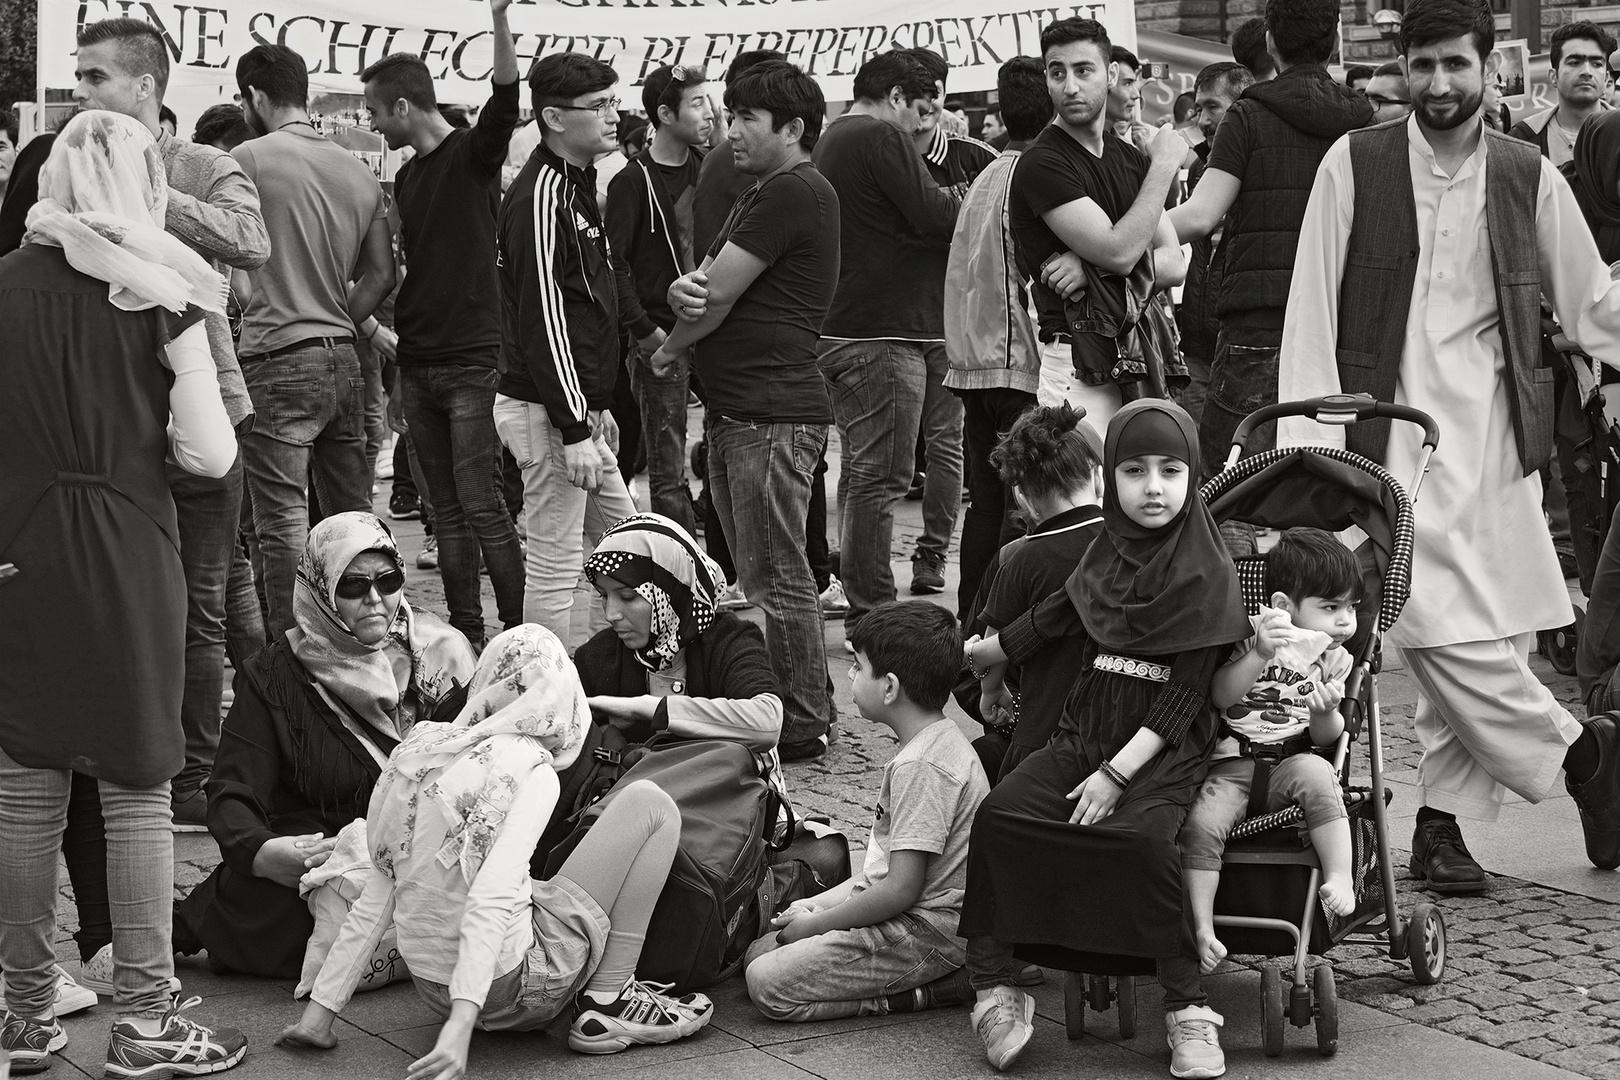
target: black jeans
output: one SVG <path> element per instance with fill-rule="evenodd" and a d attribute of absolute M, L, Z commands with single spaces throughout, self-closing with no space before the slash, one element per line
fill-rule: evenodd
<path fill-rule="evenodd" d="M 964 439 L 971 502 L 963 517 L 960 547 L 959 619 L 966 621 L 985 573 L 1001 546 L 1020 534 L 1010 515 L 1014 502 L 989 458 L 999 439 L 1023 413 L 1036 406 L 1036 395 L 1008 388 L 978 390 L 956 391 L 964 405 Z"/>
<path fill-rule="evenodd" d="M 1199 429 L 1204 480 L 1222 471 L 1231 446 L 1233 434 L 1243 419 L 1255 410 L 1277 401 L 1279 360 L 1282 331 L 1260 328 L 1223 326 L 1218 337 Z M 1244 451 L 1246 458 L 1275 446 L 1276 425 L 1270 422 L 1251 434 Z"/>

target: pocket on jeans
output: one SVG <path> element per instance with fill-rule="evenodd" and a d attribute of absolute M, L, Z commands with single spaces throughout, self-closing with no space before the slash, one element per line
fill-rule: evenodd
<path fill-rule="evenodd" d="M 1278 349 L 1271 347 L 1258 347 L 1231 345 L 1226 348 L 1212 369 L 1207 397 L 1227 409 L 1246 414 L 1276 401 L 1278 377 Z"/>
<path fill-rule="evenodd" d="M 815 425 L 795 424 L 793 432 L 793 450 L 795 467 L 809 477 L 813 475 L 825 450 L 827 435 L 825 425 Z"/>
<path fill-rule="evenodd" d="M 261 387 L 253 402 L 258 417 L 255 430 L 278 440 L 296 445 L 306 445 L 313 442 L 324 426 L 322 400 L 324 385 L 318 381 L 303 380 L 294 382 L 272 382 Z"/>
<path fill-rule="evenodd" d="M 526 408 L 522 403 L 497 401 L 493 410 L 494 423 L 499 441 L 509 451 L 520 468 L 528 468 L 537 463 L 529 434 Z"/>
<path fill-rule="evenodd" d="M 347 379 L 349 392 L 345 401 L 339 403 L 338 416 L 341 422 L 339 426 L 341 433 L 346 436 L 364 435 L 368 397 L 366 383 L 363 377 Z"/>

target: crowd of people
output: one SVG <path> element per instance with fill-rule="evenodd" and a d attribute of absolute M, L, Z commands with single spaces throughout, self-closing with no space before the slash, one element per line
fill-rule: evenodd
<path fill-rule="evenodd" d="M 1320 907 L 1341 919 L 1357 908 L 1345 807 L 1331 764 L 1365 584 L 1355 553 L 1329 532 L 1216 523 L 1198 488 L 1223 468 L 1239 421 L 1275 401 L 1359 393 L 1425 410 L 1441 429 L 1417 516 L 1410 597 L 1389 636 L 1418 685 L 1419 796 L 1411 875 L 1441 895 L 1488 889 L 1458 819 L 1493 820 L 1508 793 L 1539 802 L 1564 773 L 1595 866 L 1620 866 L 1620 726 L 1609 712 L 1620 653 L 1620 529 L 1598 550 L 1607 509 L 1558 424 L 1578 391 L 1551 363 L 1550 333 L 1620 371 L 1620 113 L 1608 107 L 1615 39 L 1589 21 L 1559 27 L 1549 49 L 1558 104 L 1514 122 L 1501 103 L 1492 11 L 1482 0 L 1411 0 L 1396 63 L 1329 74 L 1340 15 L 1335 0 L 1271 0 L 1157 130 L 1140 121 L 1140 60 L 1089 18 L 1050 22 L 1034 55 L 1003 63 L 981 141 L 969 138 L 941 55 L 913 48 L 868 57 L 835 119 L 815 78 L 770 50 L 736 56 L 717 108 L 708 71 L 666 64 L 644 78 L 638 119 L 624 113 L 613 66 L 577 52 L 542 56 L 527 73 L 529 122 L 505 0 L 492 0 L 491 98 L 477 110 L 441 104 L 421 59 L 389 54 L 361 74 L 371 127 L 404 159 L 390 190 L 311 120 L 307 65 L 291 48 L 263 43 L 237 60 L 238 102 L 207 109 L 187 142 L 163 102 L 171 61 L 160 33 L 132 18 L 87 24 L 77 40 L 78 113 L 53 134 L 0 140 L 0 319 L 8 329 L 0 428 L 0 956 L 5 998 L 0 1064 L 39 1072 L 67 1042 L 58 1017 L 112 996 L 107 1076 L 202 1075 L 243 1061 L 246 1038 L 185 1016 L 173 957 L 205 952 L 214 971 L 297 980 L 304 1011 L 278 1042 L 324 1050 L 351 995 L 407 977 L 444 1026 L 411 1077 L 462 1077 L 473 1030 L 537 1030 L 566 1015 L 572 1049 L 597 1055 L 696 1035 L 714 1004 L 635 975 L 681 836 L 681 803 L 633 778 L 549 876 L 539 872 L 573 819 L 567 791 L 615 745 L 704 738 L 744 745 L 761 779 L 828 752 L 838 722 L 824 620 L 840 618 L 856 710 L 895 735 L 864 863 L 842 884 L 784 907 L 740 961 L 762 1014 L 796 1022 L 968 1003 L 989 1064 L 1007 1070 L 1032 1038 L 1034 961 L 1078 971 L 1099 955 L 1148 963 L 1163 986 L 1173 1077 L 1221 1076 L 1220 1018 L 1200 985 L 1227 954 L 1213 915 L 1227 835 L 1247 811 L 1298 804 L 1322 869 Z M 1299 418 L 1258 428 L 1245 451 L 1310 444 L 1345 449 L 1407 478 L 1428 458 L 1417 430 Z M 1592 594 L 1579 660 L 1591 716 L 1577 720 L 1528 668 L 1535 632 L 1572 623 L 1568 577 Z M 425 519 L 448 621 L 405 600 L 407 558 L 371 502 L 391 428 L 396 434 L 389 516 Z M 957 609 L 901 598 L 891 562 L 897 504 L 922 501 L 909 593 L 941 594 L 960 525 Z M 176 903 L 171 828 L 212 832 L 223 861 Z M 57 857 L 78 903 L 79 979 L 55 963 Z M 1265 547 L 1263 603 L 1247 612 L 1233 560 Z M 953 692 L 985 732 L 972 743 L 944 710 Z M 832 430 L 839 436 L 836 492 L 825 490 Z M 502 629 L 485 628 L 484 576 Z"/>

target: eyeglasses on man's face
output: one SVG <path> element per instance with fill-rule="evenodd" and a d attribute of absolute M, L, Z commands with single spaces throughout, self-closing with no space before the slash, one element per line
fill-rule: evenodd
<path fill-rule="evenodd" d="M 604 119 L 616 117 L 619 108 L 622 103 L 621 99 L 617 97 L 608 97 L 587 105 L 563 105 L 551 106 L 560 110 L 592 112 Z"/>

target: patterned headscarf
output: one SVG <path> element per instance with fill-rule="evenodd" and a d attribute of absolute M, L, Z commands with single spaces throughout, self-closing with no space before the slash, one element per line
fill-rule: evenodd
<path fill-rule="evenodd" d="M 138 120 L 119 114 L 94 109 L 75 116 L 57 136 L 39 176 L 39 199 L 28 212 L 24 242 L 63 248 L 68 263 L 82 273 L 108 283 L 111 304 L 132 312 L 159 306 L 179 314 L 189 305 L 224 314 L 227 283 L 205 260 L 165 231 L 168 192 L 164 166 L 153 135 Z"/>
<path fill-rule="evenodd" d="M 585 573 L 594 586 L 599 575 L 606 575 L 632 588 L 652 606 L 652 619 L 648 644 L 634 655 L 648 669 L 655 672 L 667 669 L 680 651 L 700 636 L 714 621 L 717 598 L 726 585 L 724 574 L 678 523 L 662 515 L 648 513 L 629 516 L 612 525 L 585 564 Z"/>
<path fill-rule="evenodd" d="M 444 696 L 454 682 L 465 684 L 472 676 L 477 661 L 465 636 L 430 615 L 415 613 L 403 595 L 388 631 L 376 645 L 363 645 L 343 622 L 337 610 L 335 590 L 339 579 L 357 555 L 373 551 L 386 555 L 403 573 L 404 564 L 390 530 L 374 514 L 350 511 L 325 518 L 311 530 L 297 569 L 293 599 L 295 626 L 286 633 L 295 656 L 314 677 L 325 696 L 340 702 L 371 726 L 395 741 L 407 733 L 415 719 L 395 679 L 394 657 L 409 657 L 414 704 L 423 711 Z"/>
<path fill-rule="evenodd" d="M 396 861 L 409 852 L 421 798 L 435 801 L 452 825 L 436 857 L 443 867 L 459 866 L 470 885 L 499 833 L 514 797 L 537 768 L 567 768 L 577 759 L 591 715 L 580 677 L 555 634 L 537 624 L 524 624 L 498 635 L 487 647 L 470 684 L 468 703 L 453 723 L 420 723 L 396 749 L 374 789 L 366 820 L 375 867 L 394 878 Z"/>

